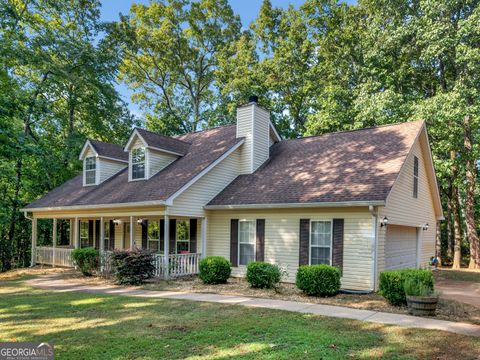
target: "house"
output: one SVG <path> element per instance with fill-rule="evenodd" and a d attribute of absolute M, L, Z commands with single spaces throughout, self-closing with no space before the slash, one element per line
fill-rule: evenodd
<path fill-rule="evenodd" d="M 168 138 L 142 129 L 134 129 L 125 147 L 92 140 L 87 140 L 80 154 L 84 172 L 22 209 L 32 221 L 32 262 L 71 266 L 71 248 L 93 246 L 100 249 L 102 254 L 112 249 L 145 248 L 155 252 L 157 276 L 173 276 L 198 272 L 198 260 L 205 255 L 219 255 L 231 260 L 233 276 L 243 276 L 248 262 L 255 260 L 276 263 L 285 269 L 287 281 L 294 282 L 298 265 L 325 263 L 340 267 L 342 271 L 342 288 L 368 291 L 376 289 L 379 272 L 388 269 L 426 266 L 435 252 L 436 224 L 443 217 L 425 122 L 410 122 L 283 141 L 270 121 L 269 112 L 258 104 L 256 97 L 237 109 L 237 124 Z M 53 218 L 53 244 L 37 244 L 37 222 Z"/>

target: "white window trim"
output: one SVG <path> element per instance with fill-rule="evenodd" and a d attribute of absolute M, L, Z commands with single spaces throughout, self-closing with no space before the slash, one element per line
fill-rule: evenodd
<path fill-rule="evenodd" d="M 176 220 L 179 221 L 184 221 L 189 223 L 188 228 L 188 239 L 178 239 L 177 226 L 177 221 L 175 224 L 175 253 L 178 254 L 178 243 L 188 243 L 188 250 L 186 251 L 190 252 L 190 225 L 189 220 Z"/>
<path fill-rule="evenodd" d="M 110 227 L 110 221 L 104 221 L 104 231 L 103 235 L 104 239 L 104 245 L 105 249 L 109 250 L 109 249 L 106 245 L 110 240 L 110 234 L 112 230 Z M 107 233 L 106 230 L 108 226 L 108 236 L 105 234 Z M 100 234 L 100 238 L 102 235 L 103 234 Z"/>
<path fill-rule="evenodd" d="M 84 158 L 83 163 L 83 186 L 93 186 L 98 185 L 100 177 L 100 164 L 98 156 L 94 155 L 90 156 L 88 156 Z M 95 158 L 95 170 L 87 170 L 90 171 L 95 171 L 95 182 L 90 184 L 86 184 L 86 171 L 87 173 L 86 166 L 86 160 L 90 158 Z"/>
<path fill-rule="evenodd" d="M 315 222 L 330 222 L 331 227 L 330 248 L 330 252 L 329 265 L 332 265 L 333 257 L 333 219 L 328 218 L 330 219 L 310 219 L 309 228 L 309 265 L 312 265 L 311 261 L 311 257 L 312 251 L 311 252 L 312 246 L 312 223 Z M 321 247 L 325 248 L 325 246 L 317 246 L 317 245 L 314 247 Z"/>
<path fill-rule="evenodd" d="M 82 239 L 86 240 L 86 241 L 88 245 L 89 239 L 89 220 L 80 220 L 79 233 L 79 238 L 80 248 L 83 248 L 82 243 Z M 87 224 L 87 237 L 82 237 L 82 233 L 81 228 L 82 230 L 82 224 L 86 224 L 85 223 Z M 85 246 L 87 247 L 89 246 Z"/>
<path fill-rule="evenodd" d="M 132 148 L 129 152 L 129 181 L 140 181 L 148 179 L 149 168 L 148 163 L 149 165 L 149 155 L 148 148 L 145 146 L 137 146 Z M 132 156 L 133 150 L 138 149 L 143 147 L 145 156 L 144 159 L 144 176 L 143 178 L 139 178 L 133 179 L 133 161 Z"/>
<path fill-rule="evenodd" d="M 150 242 L 158 242 L 158 250 L 156 250 L 159 254 L 161 250 L 160 251 L 161 243 L 160 245 L 161 240 L 160 239 L 161 235 L 160 228 L 160 220 L 153 219 L 149 219 L 151 220 L 148 220 L 147 231 L 147 249 L 150 249 Z M 149 235 L 148 225 L 149 226 L 151 221 L 159 222 L 158 223 L 158 237 L 157 239 L 153 238 L 152 239 Z"/>
<path fill-rule="evenodd" d="M 241 242 L 240 231 L 241 226 L 240 225 L 241 222 L 252 222 L 253 224 L 253 245 L 254 251 L 253 249 L 254 256 L 254 260 L 252 261 L 256 261 L 256 220 L 254 219 L 241 219 L 240 221 L 239 219 L 238 232 L 238 246 L 237 252 L 238 266 L 248 266 L 245 264 L 240 264 L 240 246 Z M 251 244 L 249 243 L 241 243 L 244 244 Z"/>

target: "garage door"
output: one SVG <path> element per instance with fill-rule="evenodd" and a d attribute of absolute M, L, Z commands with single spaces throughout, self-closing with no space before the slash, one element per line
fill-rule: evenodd
<path fill-rule="evenodd" d="M 386 269 L 416 268 L 417 260 L 417 228 L 404 226 L 388 225 L 387 229 L 386 246 Z"/>

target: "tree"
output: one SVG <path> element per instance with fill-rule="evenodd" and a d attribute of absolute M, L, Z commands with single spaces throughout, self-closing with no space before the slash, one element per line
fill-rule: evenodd
<path fill-rule="evenodd" d="M 143 108 L 152 110 L 147 116 L 147 126 L 164 134 L 175 134 L 195 131 L 207 125 L 215 125 L 221 117 L 217 110 L 219 104 L 216 97 L 219 93 L 214 72 L 218 69 L 219 54 L 228 51 L 229 45 L 240 38 L 241 23 L 239 17 L 234 14 L 227 0 L 203 0 L 196 2 L 180 0 L 153 1 L 150 5 L 132 5 L 129 17 L 123 17 L 118 25 L 117 38 L 122 45 L 124 59 L 121 69 L 122 79 L 135 91 L 134 100 L 141 104 Z"/>

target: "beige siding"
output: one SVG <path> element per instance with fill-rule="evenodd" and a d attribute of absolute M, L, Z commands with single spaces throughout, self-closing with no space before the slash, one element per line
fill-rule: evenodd
<path fill-rule="evenodd" d="M 128 164 L 120 162 L 105 159 L 99 158 L 98 162 L 99 166 L 100 176 L 100 183 L 108 179 L 123 169 L 128 166 Z"/>
<path fill-rule="evenodd" d="M 87 149 L 85 154 L 85 158 L 89 157 L 96 156 L 96 152 L 94 152 L 90 145 L 89 145 Z"/>
<path fill-rule="evenodd" d="M 342 287 L 346 289 L 371 290 L 372 286 L 373 271 L 372 250 L 373 239 L 372 218 L 367 208 L 363 209 L 287 209 L 249 210 L 209 211 L 208 218 L 207 247 L 207 255 L 218 255 L 230 259 L 230 222 L 231 218 L 242 219 L 265 219 L 265 261 L 278 264 L 287 271 L 286 281 L 294 282 L 298 266 L 299 244 L 299 222 L 301 218 L 318 219 L 326 219 L 341 218 L 345 219 L 344 244 L 344 262 L 342 282 Z M 240 276 L 246 271 L 244 267 L 233 268 L 233 275 Z"/>
<path fill-rule="evenodd" d="M 239 175 L 238 169 L 240 160 L 240 151 L 237 149 L 226 158 L 218 164 L 210 171 L 174 200 L 172 205 L 168 210 L 169 214 L 184 216 L 194 216 L 203 217 L 205 214 L 203 207 L 221 191 L 232 181 Z"/>
<path fill-rule="evenodd" d="M 434 256 L 435 247 L 436 225 L 436 219 L 433 202 L 433 195 L 431 189 L 431 185 L 432 179 L 428 179 L 426 165 L 427 157 L 421 145 L 425 148 L 425 137 L 421 136 L 415 143 L 397 179 L 387 200 L 385 207 L 381 207 L 379 211 L 379 220 L 386 216 L 389 218 L 389 224 L 420 227 L 428 222 L 429 226 L 428 230 L 420 232 L 420 266 L 427 266 L 431 256 Z M 378 268 L 379 272 L 385 269 L 385 243 L 386 239 L 385 228 L 379 228 L 379 239 Z M 413 178 L 414 156 L 418 157 L 419 163 L 418 198 L 413 198 Z"/>
<path fill-rule="evenodd" d="M 151 177 L 157 173 L 170 164 L 178 158 L 178 156 L 149 149 L 147 151 L 146 158 L 148 162 L 147 168 L 148 170 L 148 177 Z"/>
<path fill-rule="evenodd" d="M 239 170 L 241 174 L 247 174 L 252 172 L 252 158 L 253 138 L 252 134 L 253 126 L 252 120 L 253 116 L 253 105 L 249 105 L 251 106 L 246 106 L 237 108 L 237 137 L 241 137 L 245 138 L 245 142 L 240 148 L 240 159 Z"/>
<path fill-rule="evenodd" d="M 268 111 L 258 106 L 254 106 L 253 145 L 253 172 L 259 168 L 269 157 L 269 142 L 270 134 L 269 129 L 270 119 L 270 115 Z"/>

